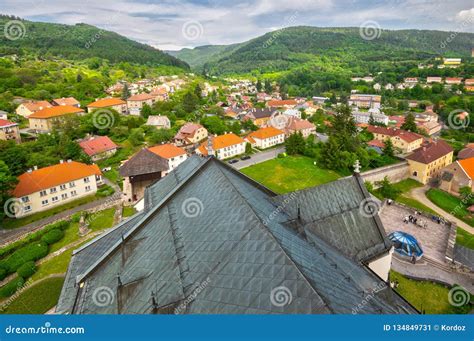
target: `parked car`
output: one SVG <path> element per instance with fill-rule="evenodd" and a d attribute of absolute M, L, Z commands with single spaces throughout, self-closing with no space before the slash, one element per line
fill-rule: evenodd
<path fill-rule="evenodd" d="M 243 156 L 239 159 L 243 160 L 247 160 L 251 159 L 251 156 L 247 155 Z"/>
<path fill-rule="evenodd" d="M 238 162 L 240 160 L 236 159 L 231 159 L 233 160 L 229 160 L 228 163 L 230 164 L 234 164 Z"/>

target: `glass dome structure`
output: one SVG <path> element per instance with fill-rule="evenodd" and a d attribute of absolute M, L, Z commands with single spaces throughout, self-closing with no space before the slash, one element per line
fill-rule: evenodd
<path fill-rule="evenodd" d="M 389 239 L 393 242 L 396 252 L 401 255 L 406 257 L 413 258 L 414 255 L 418 261 L 423 255 L 423 251 L 419 243 L 416 238 L 409 234 L 401 231 L 395 231 L 388 235 Z"/>

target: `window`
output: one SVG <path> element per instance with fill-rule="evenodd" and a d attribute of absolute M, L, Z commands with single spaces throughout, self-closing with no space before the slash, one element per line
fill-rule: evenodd
<path fill-rule="evenodd" d="M 75 187 L 75 183 L 74 182 L 70 182 L 69 185 L 70 189 L 71 188 Z"/>
<path fill-rule="evenodd" d="M 89 183 L 90 181 L 91 180 L 87 177 L 88 178 L 84 178 L 84 183 Z"/>
<path fill-rule="evenodd" d="M 86 186 L 85 189 L 86 192 L 91 190 L 91 187 L 90 186 Z"/>
<path fill-rule="evenodd" d="M 67 193 L 63 193 L 61 196 L 64 201 L 65 198 L 66 200 L 68 196 Z"/>
<path fill-rule="evenodd" d="M 32 211 L 30 210 L 32 209 L 30 205 L 26 205 L 28 206 L 24 206 L 24 212 Z"/>
<path fill-rule="evenodd" d="M 56 196 L 52 198 L 52 202 L 56 202 L 60 199 Z"/>
<path fill-rule="evenodd" d="M 54 187 L 50 189 L 50 193 L 55 193 L 57 191 L 56 187 Z"/>
<path fill-rule="evenodd" d="M 45 206 L 49 204 L 49 202 L 47 199 L 42 201 L 42 205 Z"/>
<path fill-rule="evenodd" d="M 77 194 L 78 193 L 74 190 L 72 191 L 71 192 L 71 196 L 76 196 Z"/>
<path fill-rule="evenodd" d="M 61 190 L 65 190 L 66 189 L 66 185 L 64 184 L 59 186 L 61 187 L 60 188 Z"/>
<path fill-rule="evenodd" d="M 40 196 L 42 197 L 47 195 L 47 192 L 44 190 L 40 192 Z"/>
<path fill-rule="evenodd" d="M 25 203 L 29 202 L 30 201 L 28 196 L 25 196 L 21 198 L 22 202 Z"/>

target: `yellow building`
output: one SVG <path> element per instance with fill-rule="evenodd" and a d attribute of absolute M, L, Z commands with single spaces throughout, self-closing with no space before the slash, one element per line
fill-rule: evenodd
<path fill-rule="evenodd" d="M 388 139 L 390 139 L 394 147 L 402 153 L 409 153 L 420 147 L 423 142 L 423 136 L 412 132 L 394 128 L 389 128 L 374 126 L 370 126 L 366 129 L 374 135 L 374 139 L 379 141 L 384 142 Z"/>
<path fill-rule="evenodd" d="M 64 106 L 56 106 L 44 109 L 36 112 L 32 114 L 28 117 L 30 129 L 32 129 L 38 132 L 50 132 L 53 128 L 55 124 L 69 115 L 76 114 L 82 114 L 85 112 L 80 108 L 66 105 Z"/>
<path fill-rule="evenodd" d="M 453 157 L 453 149 L 445 141 L 439 140 L 435 140 L 425 144 L 406 157 L 409 165 L 410 173 L 410 177 L 426 185 L 431 178 L 435 178 L 443 168 L 452 163 Z"/>

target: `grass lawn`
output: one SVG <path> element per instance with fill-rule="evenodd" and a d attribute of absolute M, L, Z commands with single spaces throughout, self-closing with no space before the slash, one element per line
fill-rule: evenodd
<path fill-rule="evenodd" d="M 456 244 L 458 244 L 467 248 L 472 249 L 474 250 L 474 235 L 468 232 L 463 229 L 458 227 L 457 229 Z"/>
<path fill-rule="evenodd" d="M 72 243 L 78 239 L 79 237 L 78 233 L 79 231 L 79 224 L 77 223 L 70 223 L 69 227 L 64 231 L 65 233 L 64 237 L 60 240 L 54 244 L 50 245 L 49 253 L 52 253 Z"/>
<path fill-rule="evenodd" d="M 42 282 L 32 286 L 23 292 L 14 300 L 11 303 L 5 310 L 0 313 L 5 314 L 43 314 L 52 308 L 57 304 L 64 281 L 64 278 L 51 278 L 45 280 Z"/>
<path fill-rule="evenodd" d="M 123 219 L 124 218 L 129 217 L 135 214 L 136 212 L 135 208 L 132 206 L 124 206 L 122 212 Z"/>
<path fill-rule="evenodd" d="M 100 198 L 95 195 L 89 195 L 91 196 L 84 197 L 66 204 L 52 208 L 52 209 L 36 213 L 26 217 L 18 219 L 4 219 L 2 227 L 6 229 L 11 229 L 20 227 L 39 220 L 62 212 L 84 204 L 91 202 Z"/>
<path fill-rule="evenodd" d="M 442 209 L 460 219 L 469 225 L 474 227 L 474 217 L 468 212 L 465 204 L 458 198 L 441 190 L 432 188 L 426 194 L 427 198 Z"/>
<path fill-rule="evenodd" d="M 111 207 L 113 208 L 106 209 L 102 211 L 95 213 L 91 215 L 91 220 L 89 224 L 89 229 L 93 231 L 97 231 L 102 229 L 106 229 L 112 227 L 114 219 L 115 209 L 115 207 Z"/>
<path fill-rule="evenodd" d="M 390 275 L 390 279 L 392 282 L 396 280 L 398 281 L 399 285 L 396 291 L 415 307 L 419 310 L 425 310 L 426 314 L 454 314 L 467 313 L 472 309 L 472 304 L 467 306 L 458 308 L 451 305 L 448 300 L 448 294 L 450 289 L 442 285 L 426 281 L 417 281 L 409 279 L 394 271 L 391 271 Z"/>
<path fill-rule="evenodd" d="M 283 158 L 277 158 L 242 169 L 241 172 L 253 179 L 261 183 L 270 189 L 280 194 L 315 186 L 330 182 L 339 179 L 340 175 L 333 171 L 319 168 L 313 164 L 314 160 L 308 157 L 302 156 L 290 156 Z"/>

